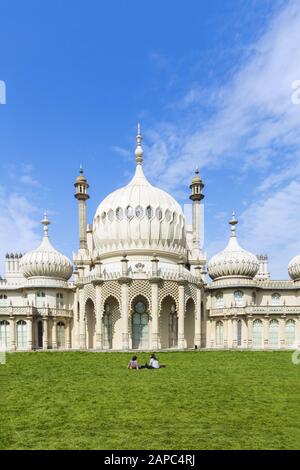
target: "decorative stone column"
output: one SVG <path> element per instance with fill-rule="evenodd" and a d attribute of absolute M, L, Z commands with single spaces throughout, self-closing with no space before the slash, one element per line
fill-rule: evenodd
<path fill-rule="evenodd" d="M 43 349 L 46 350 L 48 349 L 48 317 L 43 317 Z"/>
<path fill-rule="evenodd" d="M 268 349 L 269 345 L 269 317 L 265 317 L 263 320 L 263 345 L 264 349 Z"/>
<path fill-rule="evenodd" d="M 286 348 L 285 347 L 285 322 L 286 318 L 285 317 L 281 317 L 279 320 L 279 347 L 282 349 Z"/>
<path fill-rule="evenodd" d="M 95 302 L 96 325 L 96 349 L 100 349 L 99 350 L 103 349 L 103 315 L 102 294 L 102 287 L 103 281 L 96 281 L 95 283 L 94 281 L 96 295 Z"/>
<path fill-rule="evenodd" d="M 195 316 L 195 330 L 194 343 L 197 348 L 201 348 L 201 288 L 197 287 L 196 297 Z"/>
<path fill-rule="evenodd" d="M 185 336 L 184 328 L 185 306 L 185 290 L 186 280 L 182 279 L 178 281 L 178 349 L 184 349 L 185 347 Z"/>
<path fill-rule="evenodd" d="M 57 319 L 54 317 L 52 321 L 52 349 L 57 349 Z"/>
<path fill-rule="evenodd" d="M 228 347 L 228 318 L 224 316 L 223 321 L 223 339 L 224 349 L 227 349 Z"/>
<path fill-rule="evenodd" d="M 243 317 L 245 318 L 242 318 L 242 347 L 246 349 L 248 346 L 248 329 L 247 318 Z"/>
<path fill-rule="evenodd" d="M 248 341 L 248 348 L 252 349 L 252 345 L 253 327 L 253 317 L 249 316 L 247 319 Z"/>
<path fill-rule="evenodd" d="M 71 347 L 71 320 L 70 318 L 66 318 L 65 320 L 66 326 L 66 349 L 70 349 Z"/>
<path fill-rule="evenodd" d="M 79 314 L 80 322 L 79 329 L 80 349 L 86 349 L 86 328 L 85 315 L 84 294 L 83 288 L 82 287 L 79 291 Z"/>
<path fill-rule="evenodd" d="M 151 314 L 152 318 L 152 349 L 156 351 L 159 347 L 159 343 L 158 338 L 159 340 L 158 327 L 158 307 L 159 309 L 158 302 L 158 285 L 160 281 L 160 280 L 156 278 L 152 278 L 151 280 L 150 278 L 151 288 L 151 298 L 152 310 Z"/>
<path fill-rule="evenodd" d="M 215 323 L 213 319 L 209 319 L 207 322 L 207 343 L 211 349 L 215 347 Z"/>
<path fill-rule="evenodd" d="M 16 350 L 16 318 L 12 316 L 10 318 L 10 333 L 11 343 L 10 348 L 13 352 L 14 351 Z"/>
<path fill-rule="evenodd" d="M 122 350 L 128 350 L 129 348 L 128 321 L 128 312 L 129 308 L 128 301 L 128 285 L 130 281 L 128 274 L 128 262 L 126 254 L 124 252 L 122 259 L 121 258 L 122 274 L 120 278 L 119 277 L 119 282 L 121 286 L 121 314 L 123 331 L 122 336 Z"/>
<path fill-rule="evenodd" d="M 228 348 L 232 348 L 233 346 L 233 324 L 234 320 L 230 317 L 228 317 L 227 322 L 227 346 Z"/>
<path fill-rule="evenodd" d="M 32 350 L 32 319 L 31 317 L 27 317 L 26 321 L 27 323 L 27 350 Z"/>
<path fill-rule="evenodd" d="M 122 349 L 124 350 L 128 350 L 129 348 L 128 324 L 128 311 L 129 307 L 128 302 L 128 280 L 123 280 L 121 284 L 121 313 L 123 330 L 122 337 Z"/>

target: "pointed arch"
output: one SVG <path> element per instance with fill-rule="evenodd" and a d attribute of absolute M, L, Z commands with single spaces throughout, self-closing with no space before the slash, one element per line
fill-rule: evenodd
<path fill-rule="evenodd" d="M 149 339 L 149 330 L 150 314 L 149 310 L 150 304 L 146 297 L 141 294 L 134 296 L 131 302 L 131 325 L 132 347 L 134 349 L 148 349 L 150 344 Z"/>
<path fill-rule="evenodd" d="M 103 304 L 102 326 L 103 336 L 103 349 L 117 349 L 119 343 L 121 345 L 122 337 L 122 326 L 120 308 L 119 302 L 117 298 L 113 295 L 109 295 L 105 300 Z"/>
<path fill-rule="evenodd" d="M 168 294 L 162 300 L 160 304 L 159 319 L 159 328 L 160 348 L 176 348 L 178 343 L 178 318 L 177 314 L 176 301 L 172 295 Z"/>

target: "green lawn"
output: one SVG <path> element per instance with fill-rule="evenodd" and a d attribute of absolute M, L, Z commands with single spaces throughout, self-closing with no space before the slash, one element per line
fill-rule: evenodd
<path fill-rule="evenodd" d="M 295 449 L 300 448 L 300 365 L 292 365 L 290 352 L 195 352 L 159 353 L 159 359 L 168 366 L 160 370 L 127 371 L 126 366 L 131 354 L 125 353 L 47 352 L 9 354 L 7 364 L 0 367 L 0 449 L 9 449 Z M 142 364 L 149 356 L 145 354 L 138 354 Z"/>

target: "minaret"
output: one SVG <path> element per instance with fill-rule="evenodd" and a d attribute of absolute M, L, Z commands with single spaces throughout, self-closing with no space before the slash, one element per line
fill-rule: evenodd
<path fill-rule="evenodd" d="M 236 219 L 235 212 L 233 212 L 232 214 L 231 221 L 230 219 L 229 223 L 231 226 L 231 237 L 236 237 L 236 230 L 235 226 L 238 224 L 238 220 Z"/>
<path fill-rule="evenodd" d="M 137 146 L 135 152 L 136 161 L 137 165 L 142 165 L 143 159 L 143 149 L 141 144 L 142 140 L 141 129 L 140 124 L 138 124 L 138 129 L 136 138 L 137 144 Z"/>
<path fill-rule="evenodd" d="M 44 217 L 42 221 L 41 219 L 41 223 L 44 227 L 43 229 L 44 231 L 44 237 L 48 238 L 48 227 L 51 223 L 48 218 L 47 213 L 48 212 L 44 212 Z"/>
<path fill-rule="evenodd" d="M 80 164 L 80 174 L 77 178 L 74 185 L 76 190 L 74 197 L 78 200 L 79 214 L 79 229 L 80 245 L 80 249 L 87 250 L 87 234 L 86 211 L 86 200 L 90 198 L 88 191 L 89 185 L 83 173 L 83 169 Z"/>
<path fill-rule="evenodd" d="M 200 233 L 200 202 L 204 197 L 201 190 L 205 187 L 200 177 L 198 168 L 196 168 L 194 177 L 190 186 L 191 194 L 189 198 L 193 201 L 193 211 L 192 215 L 193 229 L 193 250 L 200 251 L 200 244 L 201 240 Z"/>

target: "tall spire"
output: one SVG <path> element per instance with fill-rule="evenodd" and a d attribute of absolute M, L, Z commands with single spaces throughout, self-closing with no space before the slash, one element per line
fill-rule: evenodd
<path fill-rule="evenodd" d="M 235 227 L 238 223 L 238 221 L 235 216 L 235 212 L 232 213 L 231 221 L 230 219 L 229 223 L 231 226 L 231 237 L 235 237 L 236 235 L 236 229 Z"/>
<path fill-rule="evenodd" d="M 44 227 L 44 237 L 48 237 L 48 226 L 49 226 L 51 222 L 49 220 L 47 216 L 47 212 L 45 210 L 44 215 L 44 217 L 42 221 L 41 222 L 41 223 Z"/>
<path fill-rule="evenodd" d="M 135 152 L 136 161 L 137 165 L 141 165 L 143 161 L 143 150 L 141 145 L 142 139 L 140 124 L 138 124 L 138 129 L 136 138 L 137 144 L 137 146 Z"/>

